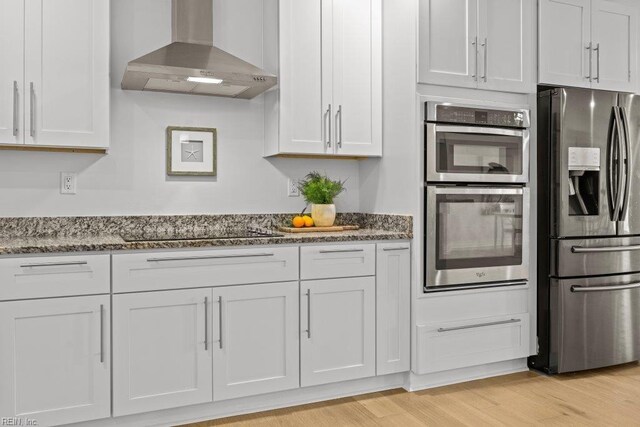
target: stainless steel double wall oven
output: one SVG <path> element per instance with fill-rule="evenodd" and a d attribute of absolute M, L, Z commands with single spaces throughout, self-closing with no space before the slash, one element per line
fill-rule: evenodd
<path fill-rule="evenodd" d="M 528 110 L 488 108 L 427 102 L 425 124 L 425 291 L 429 292 L 476 287 L 513 285 L 527 282 L 529 269 L 529 189 L 525 187 L 529 179 L 529 133 L 530 119 Z"/>

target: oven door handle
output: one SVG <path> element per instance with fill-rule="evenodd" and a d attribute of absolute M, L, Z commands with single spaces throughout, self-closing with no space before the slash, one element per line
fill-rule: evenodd
<path fill-rule="evenodd" d="M 442 195 L 523 195 L 527 190 L 523 188 L 497 188 L 475 187 L 437 187 L 435 189 L 435 194 Z"/>
<path fill-rule="evenodd" d="M 485 127 L 468 126 L 446 125 L 435 125 L 435 132 L 461 133 L 466 134 L 494 135 L 509 136 L 523 137 L 526 130 L 518 129 L 495 128 Z"/>

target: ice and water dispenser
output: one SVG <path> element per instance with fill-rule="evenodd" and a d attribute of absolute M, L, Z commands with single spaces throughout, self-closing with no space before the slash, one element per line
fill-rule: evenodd
<path fill-rule="evenodd" d="M 569 215 L 599 215 L 599 183 L 601 171 L 600 170 L 600 148 L 569 147 L 568 157 L 569 187 Z"/>

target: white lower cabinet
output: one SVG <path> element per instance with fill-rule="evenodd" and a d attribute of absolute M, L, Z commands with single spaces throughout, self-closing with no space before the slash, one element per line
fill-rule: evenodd
<path fill-rule="evenodd" d="M 213 331 L 214 340 L 213 359 L 213 372 L 214 400 L 216 401 L 291 389 L 299 387 L 299 350 L 298 319 L 299 313 L 298 282 L 280 283 L 214 288 Z"/>
<path fill-rule="evenodd" d="M 310 386 L 374 376 L 376 372 L 375 359 L 375 277 L 360 277 L 353 278 L 307 281 L 301 282 L 301 307 L 300 311 L 301 331 L 301 386 Z"/>
<path fill-rule="evenodd" d="M 212 402 L 212 349 L 210 325 L 211 319 L 212 289 L 183 290 L 113 295 L 113 400 L 113 415 L 118 416 L 151 411 L 208 402 Z"/>
<path fill-rule="evenodd" d="M 73 423 L 109 417 L 111 408 L 110 395 L 110 296 L 85 296 L 79 297 L 21 301 L 0 303 L 0 389 L 0 417 L 15 417 L 35 420 L 41 426 Z"/>
<path fill-rule="evenodd" d="M 411 300 L 410 293 L 411 289 L 410 276 L 410 243 L 405 243 L 377 244 L 377 271 L 376 298 L 377 338 L 376 353 L 377 374 L 381 375 L 408 371 L 410 367 L 410 308 Z"/>

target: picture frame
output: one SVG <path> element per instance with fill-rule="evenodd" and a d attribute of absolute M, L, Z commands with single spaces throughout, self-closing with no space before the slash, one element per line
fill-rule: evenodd
<path fill-rule="evenodd" d="M 191 177 L 204 176 L 213 177 L 217 176 L 217 128 L 184 127 L 170 126 L 166 130 L 166 173 L 170 176 L 193 176 Z"/>

